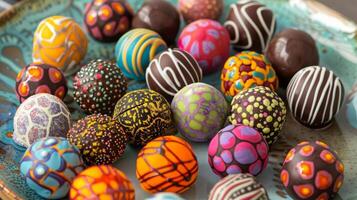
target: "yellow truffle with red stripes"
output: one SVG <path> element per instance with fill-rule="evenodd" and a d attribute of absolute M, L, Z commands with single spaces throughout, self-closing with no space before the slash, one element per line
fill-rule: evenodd
<path fill-rule="evenodd" d="M 93 166 L 83 171 L 73 180 L 70 191 L 70 199 L 73 200 L 97 199 L 100 200 L 135 200 L 135 194 L 133 185 L 123 172 L 115 168 L 108 165 L 101 165 L 99 166 Z"/>

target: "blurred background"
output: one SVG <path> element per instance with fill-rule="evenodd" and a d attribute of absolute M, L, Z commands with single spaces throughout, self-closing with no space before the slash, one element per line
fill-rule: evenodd
<path fill-rule="evenodd" d="M 339 12 L 347 17 L 357 23 L 357 0 L 317 0 L 319 1 L 331 8 Z M 2 12 L 7 9 L 11 8 L 11 6 L 23 0 L 0 0 L 0 12 Z M 35 1 L 37 0 L 33 0 L 31 1 Z M 77 0 L 75 1 L 79 1 L 81 0 Z"/>

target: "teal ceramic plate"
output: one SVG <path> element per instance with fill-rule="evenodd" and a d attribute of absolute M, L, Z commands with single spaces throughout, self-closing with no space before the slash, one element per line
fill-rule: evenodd
<path fill-rule="evenodd" d="M 81 24 L 85 3 L 90 0 L 25 0 L 12 10 L 0 15 L 0 127 L 1 134 L 0 141 L 0 196 L 4 199 L 41 199 L 27 187 L 19 172 L 19 162 L 24 150 L 16 146 L 11 139 L 12 133 L 12 120 L 18 104 L 13 88 L 15 84 L 15 76 L 22 67 L 31 62 L 32 38 L 35 29 L 40 20 L 52 15 L 61 15 L 70 16 Z M 334 70 L 338 76 L 342 78 L 345 87 L 349 93 L 353 84 L 357 79 L 357 26 L 337 13 L 312 0 L 260 0 L 276 12 L 278 23 L 278 31 L 286 27 L 296 27 L 308 32 L 317 40 L 321 60 L 320 64 Z M 357 129 L 353 129 L 346 119 L 346 107 L 344 107 L 331 128 L 321 131 L 312 131 L 294 122 L 290 116 L 280 139 L 272 148 L 268 168 L 258 178 L 268 190 L 271 199 L 289 199 L 279 180 L 279 174 L 282 162 L 288 150 L 302 140 L 323 140 L 335 148 L 344 162 L 346 170 L 345 175 L 345 181 L 337 199 L 357 199 L 357 161 L 356 157 L 357 147 Z M 195 144 L 194 148 L 199 160 L 200 171 L 198 180 L 193 188 L 182 195 L 188 199 L 207 199 L 209 191 L 218 180 L 209 167 L 207 161 L 207 144 Z M 135 163 L 137 151 L 128 147 L 124 156 L 114 165 L 126 173 L 135 184 L 137 199 L 143 199 L 149 195 L 141 190 L 135 177 Z M 114 45 L 103 44 L 90 40 L 89 50 L 84 63 L 91 59 L 98 58 L 113 59 Z M 75 114 L 73 121 L 82 116 L 71 97 L 67 97 L 65 100 Z M 205 78 L 205 82 L 219 86 L 219 72 Z M 145 83 L 130 82 L 130 90 L 145 87 Z M 129 0 L 130 4 L 137 10 L 141 6 L 142 0 Z M 237 0 L 226 0 L 226 12 L 230 3 Z M 285 91 L 278 91 L 283 95 Z M 176 4 L 176 0 L 171 1 Z"/>

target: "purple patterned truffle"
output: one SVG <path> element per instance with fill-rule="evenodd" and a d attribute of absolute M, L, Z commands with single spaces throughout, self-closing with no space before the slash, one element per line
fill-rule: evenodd
<path fill-rule="evenodd" d="M 215 137 L 210 142 L 208 150 L 208 161 L 215 174 L 224 177 L 228 175 L 228 174 L 249 173 L 253 175 L 257 175 L 263 171 L 266 168 L 268 160 L 268 155 L 269 147 L 263 136 L 257 131 L 249 126 L 239 125 L 229 125 L 217 133 Z"/>
<path fill-rule="evenodd" d="M 45 138 L 50 136 L 59 137 L 65 137 L 68 131 L 71 126 L 71 115 L 68 109 L 64 103 L 57 97 L 50 94 L 44 93 L 40 93 L 42 94 L 37 94 L 30 97 L 23 102 L 17 110 L 14 119 L 14 131 L 13 138 L 16 143 L 22 146 L 28 147 L 37 140 L 41 138 Z"/>
<path fill-rule="evenodd" d="M 228 111 L 228 105 L 223 95 L 216 89 L 212 86 L 202 83 L 193 83 L 180 90 L 175 96 L 171 104 L 171 108 L 174 114 L 174 121 L 180 133 L 187 138 L 196 142 L 205 142 L 210 140 L 224 125 Z"/>

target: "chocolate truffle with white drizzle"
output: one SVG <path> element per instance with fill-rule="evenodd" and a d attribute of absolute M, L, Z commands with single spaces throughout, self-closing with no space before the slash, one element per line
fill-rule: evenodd
<path fill-rule="evenodd" d="M 195 59 L 188 53 L 184 51 L 177 49 L 168 49 L 157 56 L 150 64 L 146 71 L 146 81 L 149 89 L 153 90 L 163 95 L 167 100 L 171 101 L 174 95 L 181 89 L 187 85 L 193 83 L 202 81 L 202 70 Z"/>
<path fill-rule="evenodd" d="M 230 35 L 232 46 L 237 50 L 248 50 L 255 51 L 259 53 L 264 51 L 268 43 L 271 39 L 274 33 L 276 26 L 276 21 L 274 13 L 268 8 L 266 6 L 255 1 L 250 1 L 244 0 L 232 5 L 231 4 L 229 14 L 225 23 L 224 24 Z"/>
<path fill-rule="evenodd" d="M 287 90 L 287 98 L 290 109 L 294 118 L 303 125 L 313 129 L 320 129 L 325 128 L 331 125 L 333 119 L 340 109 L 343 103 L 344 97 L 344 88 L 342 83 L 338 77 L 331 71 L 324 67 L 316 66 L 311 66 L 301 70 L 293 76 L 289 84 Z"/>

